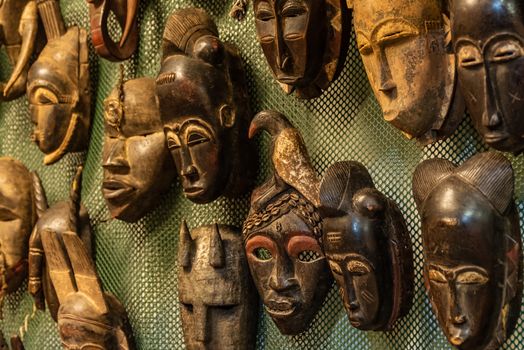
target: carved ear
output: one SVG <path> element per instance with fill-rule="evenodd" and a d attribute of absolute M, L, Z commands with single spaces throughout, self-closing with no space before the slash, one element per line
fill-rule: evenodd
<path fill-rule="evenodd" d="M 513 200 L 514 190 L 514 175 L 512 166 L 508 159 L 503 154 L 495 152 L 485 152 L 474 156 L 462 164 L 457 170 L 457 174 L 478 189 L 492 204 L 501 214 L 505 213 L 510 204 Z"/>
<path fill-rule="evenodd" d="M 222 239 L 220 234 L 218 225 L 215 224 L 211 233 L 210 239 L 209 262 L 210 265 L 215 268 L 223 268 L 225 265 L 225 253 Z"/>
<path fill-rule="evenodd" d="M 374 184 L 370 175 L 366 168 L 360 163 L 352 161 L 345 161 L 336 163 L 329 167 L 322 180 L 320 187 L 320 199 L 322 210 L 327 215 L 336 215 L 334 212 L 339 211 L 342 213 L 348 213 L 352 207 L 353 197 L 358 190 L 365 188 L 375 188 Z M 331 214 L 327 212 L 332 212 Z"/>
<path fill-rule="evenodd" d="M 452 162 L 442 159 L 430 159 L 419 164 L 415 170 L 413 177 L 413 191 L 416 204 L 420 211 L 421 206 L 433 189 L 445 178 L 453 173 L 456 167 Z"/>
<path fill-rule="evenodd" d="M 235 110 L 228 105 L 226 104 L 221 107 L 219 113 L 220 122 L 223 128 L 230 128 L 234 126 L 236 121 L 236 115 Z"/>
<path fill-rule="evenodd" d="M 180 239 L 178 257 L 178 264 L 183 267 L 186 268 L 190 267 L 191 263 L 191 253 L 193 241 L 191 237 L 187 222 L 183 219 L 180 229 Z"/>

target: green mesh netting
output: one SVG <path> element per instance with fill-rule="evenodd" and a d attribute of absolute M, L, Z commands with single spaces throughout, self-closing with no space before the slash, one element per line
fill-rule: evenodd
<path fill-rule="evenodd" d="M 350 327 L 337 291 L 333 288 L 309 331 L 300 336 L 286 337 L 280 334 L 269 317 L 261 314 L 259 324 L 257 349 L 450 349 L 435 320 L 423 288 L 420 224 L 411 192 L 411 176 L 416 165 L 425 158 L 441 157 L 460 162 L 485 149 L 467 118 L 451 138 L 422 149 L 413 142 L 408 141 L 395 129 L 382 120 L 380 109 L 370 89 L 353 41 L 342 76 L 321 98 L 311 101 L 301 101 L 285 95 L 274 81 L 256 39 L 252 10 L 244 23 L 238 23 L 227 16 L 232 0 L 142 0 L 140 7 L 140 45 L 138 54 L 125 63 L 126 77 L 155 76 L 159 68 L 160 46 L 164 23 L 171 12 L 179 8 L 193 6 L 205 8 L 216 19 L 223 39 L 237 44 L 245 61 L 253 110 L 276 109 L 284 113 L 302 132 L 317 170 L 321 173 L 335 161 L 352 159 L 362 162 L 369 168 L 378 189 L 397 201 L 406 218 L 414 245 L 416 289 L 414 305 L 409 314 L 389 333 L 363 332 Z M 77 164 L 85 162 L 83 200 L 89 211 L 96 238 L 96 264 L 105 288 L 115 294 L 124 304 L 129 314 L 138 348 L 142 350 L 180 349 L 184 347 L 177 300 L 176 256 L 179 226 L 182 218 L 187 218 L 190 228 L 215 222 L 240 226 L 248 211 L 248 196 L 235 200 L 221 199 L 209 205 L 196 205 L 184 199 L 177 183 L 163 199 L 159 208 L 136 224 L 128 224 L 110 219 L 100 191 L 102 178 L 101 157 L 103 134 L 103 100 L 118 80 L 119 66 L 96 57 L 91 49 L 91 71 L 93 91 L 94 117 L 90 147 L 87 154 L 72 154 L 50 168 L 42 166 L 42 154 L 30 141 L 31 126 L 26 98 L 0 105 L 0 154 L 15 157 L 40 174 L 51 204 L 66 197 Z M 29 324 L 24 343 L 28 350 L 61 349 L 56 326 L 47 313 L 38 312 Z M 32 301 L 24 288 L 6 299 L 2 329 L 8 336 L 17 332 L 26 314 L 31 313 Z M 62 0 L 61 5 L 66 22 L 88 28 L 88 8 L 85 0 Z M 522 222 L 524 215 L 524 157 L 511 157 L 517 176 L 517 198 Z M 524 321 L 520 325 L 503 349 L 521 349 L 524 345 Z M 268 170 L 267 140 L 258 138 L 261 168 L 260 182 Z M 3 80 L 10 69 L 3 54 L 0 66 Z"/>

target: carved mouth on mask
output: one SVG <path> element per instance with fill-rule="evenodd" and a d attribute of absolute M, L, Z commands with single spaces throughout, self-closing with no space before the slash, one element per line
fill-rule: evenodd
<path fill-rule="evenodd" d="M 451 344 L 457 347 L 463 345 L 466 341 L 470 332 L 466 329 L 452 326 L 449 329 L 450 335 L 449 339 L 450 339 Z"/>
<path fill-rule="evenodd" d="M 120 203 L 125 201 L 131 197 L 135 193 L 136 189 L 132 186 L 124 182 L 112 179 L 113 180 L 107 180 L 103 182 L 102 191 L 105 199 L 111 202 L 116 203 L 116 202 Z"/>
<path fill-rule="evenodd" d="M 203 193 L 204 191 L 204 189 L 200 187 L 190 187 L 184 189 L 184 195 L 185 193 L 186 197 L 191 198 L 197 197 Z"/>
<path fill-rule="evenodd" d="M 277 80 L 281 83 L 287 84 L 290 85 L 296 84 L 297 82 L 300 78 L 295 76 L 290 76 L 282 73 L 277 76 Z"/>
<path fill-rule="evenodd" d="M 290 316 L 294 314 L 298 308 L 298 303 L 294 301 L 286 300 L 270 300 L 268 304 L 264 306 L 267 311 L 272 317 L 279 318 L 285 318 Z"/>
<path fill-rule="evenodd" d="M 484 135 L 485 142 L 491 145 L 499 143 L 505 141 L 509 136 L 507 133 L 503 132 L 489 132 Z"/>

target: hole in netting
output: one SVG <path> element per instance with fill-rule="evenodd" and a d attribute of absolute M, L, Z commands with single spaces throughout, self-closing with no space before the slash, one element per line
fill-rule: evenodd
<path fill-rule="evenodd" d="M 272 259 L 272 255 L 270 251 L 268 249 L 264 248 L 258 248 L 256 249 L 255 249 L 254 253 L 257 258 L 261 260 L 268 260 Z"/>
<path fill-rule="evenodd" d="M 302 262 L 311 262 L 319 259 L 323 257 L 322 256 L 319 252 L 308 250 L 304 251 L 302 251 L 298 256 L 298 260 Z"/>

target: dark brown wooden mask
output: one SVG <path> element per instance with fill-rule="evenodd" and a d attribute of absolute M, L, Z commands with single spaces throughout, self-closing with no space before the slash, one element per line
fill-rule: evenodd
<path fill-rule="evenodd" d="M 151 78 L 141 78 L 128 81 L 113 90 L 104 102 L 105 108 L 105 123 L 103 155 L 104 179 L 102 191 L 112 217 L 129 222 L 136 222 L 157 205 L 160 199 L 160 195 L 168 191 L 170 185 L 175 176 L 175 168 L 166 143 L 155 91 L 155 80 Z"/>
<path fill-rule="evenodd" d="M 164 34 L 163 61 L 157 81 L 157 91 L 161 114 L 168 145 L 176 165 L 186 197 L 196 203 L 208 203 L 223 195 L 233 197 L 243 193 L 251 183 L 254 167 L 251 155 L 251 147 L 247 141 L 247 129 L 251 118 L 242 64 L 238 53 L 234 47 L 220 41 L 213 20 L 201 9 L 187 9 L 173 13 L 168 20 Z"/>
<path fill-rule="evenodd" d="M 42 1 L 39 5 L 47 35 L 48 42 L 29 71 L 28 78 L 28 94 L 32 121 L 34 125 L 33 139 L 45 156 L 44 161 L 46 165 L 53 164 L 62 158 L 67 152 L 78 152 L 86 149 L 88 142 L 90 119 L 90 92 L 89 81 L 87 35 L 86 31 L 78 27 L 71 27 L 66 31 L 57 5 L 52 1 Z"/>
<path fill-rule="evenodd" d="M 362 164 L 355 162 L 342 162 L 332 165 L 327 171 L 320 186 L 320 196 L 323 219 L 323 247 L 332 272 L 338 285 L 351 325 L 362 330 L 391 330 L 398 319 L 406 315 L 411 307 L 413 294 L 413 255 L 410 237 L 403 217 L 395 202 L 388 198 L 376 189 L 367 170 Z"/>
<path fill-rule="evenodd" d="M 450 343 L 462 350 L 498 348 L 513 331 L 519 315 L 522 290 L 522 251 L 518 213 L 513 201 L 514 187 L 514 174 L 510 163 L 502 154 L 491 152 L 476 155 L 458 167 L 448 161 L 440 159 L 427 160 L 419 165 L 414 173 L 413 188 L 416 202 L 421 216 L 424 254 L 424 275 L 432 306 L 439 323 Z"/>
<path fill-rule="evenodd" d="M 399 129 L 409 138 L 415 138 L 424 145 L 451 135 L 461 120 L 464 112 L 463 100 L 458 91 L 456 80 L 456 69 L 454 56 L 447 52 L 447 21 L 440 0 L 416 0 L 412 1 L 396 0 L 348 0 L 353 9 L 354 26 L 357 37 L 357 42 L 371 86 L 382 109 L 385 119 Z"/>
<path fill-rule="evenodd" d="M 250 276 L 247 262 L 243 249 L 242 237 L 238 229 L 218 224 L 208 226 L 198 227 L 190 232 L 184 221 L 180 233 L 180 243 L 178 253 L 178 292 L 181 309 L 182 324 L 186 348 L 190 350 L 203 349 L 217 350 L 234 349 L 244 350 L 249 349 L 255 349 L 258 306 L 258 296 Z"/>
<path fill-rule="evenodd" d="M 30 64 L 30 59 L 35 50 L 35 44 L 38 28 L 38 16 L 36 2 L 32 0 L 5 0 L 0 3 L 0 24 L 1 40 L 0 45 L 4 45 L 10 62 L 14 67 L 8 82 L 0 82 L 0 87 L 1 93 L 0 100 L 5 100 L 9 101 L 17 98 L 23 95 L 26 90 L 27 76 Z"/>
<path fill-rule="evenodd" d="M 32 175 L 26 167 L 20 161 L 7 157 L 0 157 L 0 164 L 0 288 L 0 308 L 6 294 L 13 292 L 18 289 L 27 276 L 27 266 L 29 238 L 33 227 L 36 221 L 35 198 Z"/>
<path fill-rule="evenodd" d="M 267 131 L 272 137 L 272 151 L 271 158 L 275 170 L 268 180 L 253 192 L 250 213 L 244 224 L 243 232 L 246 252 L 252 276 L 263 301 L 266 310 L 282 333 L 288 335 L 298 334 L 308 329 L 311 322 L 322 304 L 331 284 L 331 278 L 326 260 L 321 248 L 321 217 L 317 210 L 319 181 L 312 166 L 303 141 L 299 133 L 284 116 L 276 112 L 266 111 L 258 114 L 253 120 L 250 130 L 251 137 L 261 130 Z"/>
<path fill-rule="evenodd" d="M 502 151 L 509 151 L 518 154 L 524 150 L 524 124 L 523 120 L 524 99 L 524 2 L 517 0 L 502 1 L 498 0 L 453 0 L 452 5 L 452 38 L 458 66 L 458 76 L 464 97 L 475 127 L 488 145 Z"/>
<path fill-rule="evenodd" d="M 350 21 L 344 0 L 254 0 L 254 8 L 258 38 L 274 76 L 286 93 L 297 92 L 297 96 L 301 98 L 312 98 L 320 96 L 338 76 L 344 62 L 349 40 Z"/>

